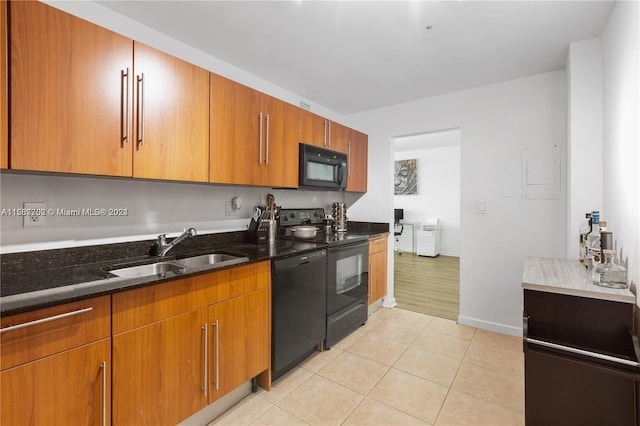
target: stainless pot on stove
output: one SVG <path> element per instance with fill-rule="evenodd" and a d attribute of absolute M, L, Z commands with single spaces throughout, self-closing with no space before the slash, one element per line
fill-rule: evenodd
<path fill-rule="evenodd" d="M 317 228 L 315 226 L 305 225 L 298 226 L 294 226 L 290 227 L 291 235 L 295 238 L 299 238 L 303 239 L 314 238 L 317 232 Z"/>

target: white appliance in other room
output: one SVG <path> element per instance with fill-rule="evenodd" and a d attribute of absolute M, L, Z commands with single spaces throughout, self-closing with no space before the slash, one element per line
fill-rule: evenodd
<path fill-rule="evenodd" d="M 439 255 L 441 242 L 440 232 L 440 228 L 438 224 L 438 218 L 429 218 L 426 223 L 420 224 L 416 232 L 416 253 L 420 256 L 427 256 L 434 257 Z"/>

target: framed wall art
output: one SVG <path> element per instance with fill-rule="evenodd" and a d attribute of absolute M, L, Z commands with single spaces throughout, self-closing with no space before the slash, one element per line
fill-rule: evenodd
<path fill-rule="evenodd" d="M 406 160 L 394 161 L 394 195 L 408 195 L 417 194 L 417 184 L 418 180 L 417 169 L 417 159 L 410 159 Z"/>

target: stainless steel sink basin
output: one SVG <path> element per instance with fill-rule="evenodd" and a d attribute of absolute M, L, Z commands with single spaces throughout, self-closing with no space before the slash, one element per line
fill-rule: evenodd
<path fill-rule="evenodd" d="M 110 270 L 109 272 L 117 276 L 131 278 L 157 275 L 164 277 L 167 273 L 171 272 L 177 275 L 183 274 L 186 270 L 185 265 L 180 265 L 170 262 L 158 262 L 158 263 L 136 266 Z"/>
<path fill-rule="evenodd" d="M 184 258 L 179 260 L 161 261 L 156 263 L 120 268 L 109 270 L 110 273 L 119 277 L 132 278 L 153 276 L 155 275 L 163 278 L 170 274 L 169 276 L 181 275 L 192 271 L 200 271 L 218 268 L 225 266 L 242 263 L 249 260 L 248 257 L 224 253 L 214 253 L 210 254 Z"/>
<path fill-rule="evenodd" d="M 223 266 L 243 262 L 249 259 L 246 257 L 222 253 L 212 253 L 214 254 L 203 255 L 181 259 L 175 261 L 174 263 L 191 268 L 196 268 L 206 266 Z"/>

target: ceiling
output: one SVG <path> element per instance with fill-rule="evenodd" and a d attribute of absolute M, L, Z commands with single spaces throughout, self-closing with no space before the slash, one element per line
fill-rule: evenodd
<path fill-rule="evenodd" d="M 565 68 L 568 43 L 599 36 L 614 2 L 588 1 L 329 1 L 164 1 L 99 1 L 102 5 L 325 107 L 345 115 L 455 91 Z"/>

